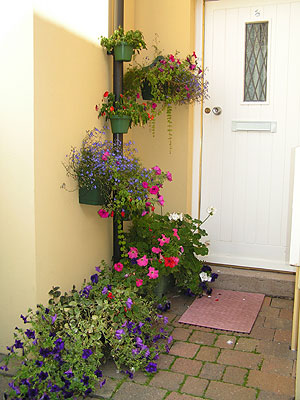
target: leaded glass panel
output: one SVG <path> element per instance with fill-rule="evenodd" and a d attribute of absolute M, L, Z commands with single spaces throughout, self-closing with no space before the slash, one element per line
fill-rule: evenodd
<path fill-rule="evenodd" d="M 266 101 L 267 87 L 267 68 L 268 46 L 268 22 L 260 22 L 258 23 L 246 23 L 245 55 L 245 65 L 244 88 L 244 101 L 254 102 L 261 101 Z"/>

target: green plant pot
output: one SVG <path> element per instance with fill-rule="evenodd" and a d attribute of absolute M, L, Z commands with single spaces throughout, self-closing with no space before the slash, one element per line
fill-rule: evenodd
<path fill-rule="evenodd" d="M 157 284 L 154 289 L 154 291 L 155 295 L 159 298 L 161 298 L 168 293 L 171 288 L 174 287 L 174 279 L 173 275 L 170 275 L 166 276 L 161 276 L 158 280 Z"/>
<path fill-rule="evenodd" d="M 82 188 L 79 188 L 79 202 L 80 204 L 93 205 L 101 205 L 105 204 L 106 197 L 106 193 L 105 193 L 98 188 L 96 189 L 88 189 L 84 187 L 80 187 Z"/>
<path fill-rule="evenodd" d="M 110 117 L 111 127 L 113 133 L 127 133 L 128 131 L 131 120 L 132 119 L 128 116 L 122 116 L 114 115 Z"/>
<path fill-rule="evenodd" d="M 132 56 L 133 52 L 133 47 L 124 42 L 119 45 L 116 45 L 114 48 L 114 57 L 115 61 L 124 61 L 126 62 L 131 61 Z"/>
<path fill-rule="evenodd" d="M 148 80 L 144 80 L 141 86 L 141 91 L 143 100 L 151 100 L 153 99 L 153 95 L 151 93 L 151 85 L 149 81 Z"/>

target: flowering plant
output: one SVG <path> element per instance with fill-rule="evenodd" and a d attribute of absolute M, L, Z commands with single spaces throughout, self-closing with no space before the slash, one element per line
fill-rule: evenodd
<path fill-rule="evenodd" d="M 178 54 L 169 54 L 165 56 L 159 55 L 150 66 L 146 67 L 139 65 L 129 68 L 124 77 L 124 84 L 125 92 L 132 96 L 137 95 L 142 87 L 148 86 L 151 91 L 152 99 L 149 103 L 154 113 L 154 117 L 160 114 L 163 110 L 167 110 L 168 131 L 170 137 L 171 133 L 172 105 L 180 105 L 198 102 L 207 97 L 208 82 L 204 79 L 204 74 L 199 65 L 197 56 L 195 52 L 183 59 L 178 58 Z M 152 125 L 154 128 L 154 121 Z"/>
<path fill-rule="evenodd" d="M 148 112 L 149 106 L 145 103 L 141 104 L 136 101 L 135 98 L 131 98 L 130 96 L 123 96 L 122 93 L 117 101 L 116 101 L 114 93 L 110 93 L 106 91 L 103 96 L 102 104 L 94 106 L 98 113 L 99 111 L 98 118 L 103 117 L 107 120 L 111 118 L 114 115 L 123 116 L 127 116 L 131 118 L 130 126 L 139 125 L 144 125 L 150 120 L 154 118 L 154 116 Z"/>
<path fill-rule="evenodd" d="M 0 369 L 7 370 L 11 359 L 15 357 L 23 362 L 10 385 L 11 391 L 10 396 L 14 399 L 58 399 L 73 398 L 78 395 L 86 396 L 92 392 L 96 385 L 104 386 L 105 382 L 101 368 L 108 356 L 112 357 L 118 369 L 124 368 L 124 372 L 132 378 L 134 371 L 141 368 L 148 372 L 156 372 L 158 356 L 161 351 L 169 351 L 168 345 L 160 340 L 168 338 L 168 344 L 172 339 L 163 327 L 158 331 L 161 316 L 156 314 L 152 305 L 129 288 L 121 284 L 114 285 L 109 276 L 97 267 L 98 272 L 91 276 L 90 282 L 85 282 L 79 292 L 75 288 L 68 294 L 61 295 L 58 286 L 50 290 L 51 298 L 48 306 L 38 305 L 36 313 L 31 309 L 26 316 L 20 315 L 26 328 L 16 328 L 14 345 L 8 347 L 9 353 Z"/>
<path fill-rule="evenodd" d="M 148 169 L 142 166 L 132 142 L 124 143 L 122 152 L 122 145 L 117 141 L 114 143 L 106 138 L 105 133 L 96 129 L 88 131 L 83 141 L 80 149 L 72 148 L 64 165 L 67 171 L 67 174 L 77 181 L 79 187 L 85 187 L 89 189 L 99 188 L 105 193 L 103 206 L 99 211 L 100 217 L 105 218 L 112 216 L 116 213 L 121 217 L 130 216 L 133 214 L 142 216 L 146 214 L 157 205 L 164 206 L 164 199 L 160 192 L 163 186 L 165 180 L 172 181 L 172 176 L 170 172 L 163 172 L 158 166 Z"/>
<path fill-rule="evenodd" d="M 137 50 L 137 52 L 142 49 L 146 49 L 146 44 L 142 32 L 138 30 L 130 30 L 125 33 L 123 28 L 120 27 L 108 38 L 101 36 L 101 43 L 100 41 L 101 46 L 105 47 L 110 54 L 114 47 L 124 42 L 133 47 L 133 50 Z"/>
<path fill-rule="evenodd" d="M 211 274 L 207 268 L 199 258 L 201 256 L 205 256 L 208 252 L 207 245 L 201 242 L 201 238 L 207 235 L 206 231 L 201 228 L 203 222 L 197 219 L 194 219 L 187 214 L 182 214 L 172 213 L 164 216 L 153 213 L 142 219 L 135 218 L 129 231 L 125 236 L 126 240 L 126 246 L 123 246 L 123 257 L 119 263 L 114 265 L 115 274 L 119 276 L 121 281 L 125 278 L 134 286 L 151 293 L 156 283 L 156 279 L 163 276 L 173 275 L 178 287 L 191 293 L 200 295 L 204 292 L 208 293 L 212 290 L 208 287 L 208 282 L 213 281 L 217 278 L 217 274 Z M 205 220 L 212 214 L 209 214 Z"/>

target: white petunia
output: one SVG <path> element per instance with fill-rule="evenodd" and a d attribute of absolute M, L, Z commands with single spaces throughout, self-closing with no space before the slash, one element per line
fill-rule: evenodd
<path fill-rule="evenodd" d="M 212 206 L 211 206 L 207 208 L 207 212 L 208 214 L 213 215 L 217 212 L 217 209 Z"/>

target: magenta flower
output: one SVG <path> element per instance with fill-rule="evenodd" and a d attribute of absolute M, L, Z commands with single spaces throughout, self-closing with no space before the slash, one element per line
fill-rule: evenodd
<path fill-rule="evenodd" d="M 156 247 L 152 247 L 152 252 L 156 254 L 159 254 L 162 250 L 161 249 Z"/>
<path fill-rule="evenodd" d="M 172 63 L 173 62 L 175 61 L 174 55 L 170 54 L 169 59 Z"/>
<path fill-rule="evenodd" d="M 161 72 L 165 71 L 164 70 L 164 69 L 160 67 L 157 69 Z"/>
<path fill-rule="evenodd" d="M 174 66 L 172 65 L 170 65 L 170 69 L 174 70 Z"/>
<path fill-rule="evenodd" d="M 150 188 L 150 193 L 153 194 L 157 194 L 159 191 L 159 187 L 155 185 Z"/>
<path fill-rule="evenodd" d="M 114 269 L 119 272 L 121 272 L 123 269 L 123 264 L 121 262 L 117 262 L 119 263 L 114 264 Z"/>
<path fill-rule="evenodd" d="M 152 103 L 152 108 L 155 109 L 156 109 L 157 105 L 156 103 Z"/>
<path fill-rule="evenodd" d="M 142 182 L 143 189 L 144 187 L 145 189 L 149 187 L 147 186 L 149 186 L 147 182 Z"/>
<path fill-rule="evenodd" d="M 143 284 L 143 280 L 141 279 L 136 279 L 136 286 L 139 287 Z"/>
<path fill-rule="evenodd" d="M 189 70 L 190 69 L 191 70 L 195 70 L 196 66 L 195 64 L 190 64 Z"/>
<path fill-rule="evenodd" d="M 179 240 L 180 240 L 180 238 L 178 234 L 178 229 L 175 229 L 174 227 L 173 232 L 174 232 L 173 235 L 175 237 Z"/>
<path fill-rule="evenodd" d="M 137 258 L 138 254 L 138 252 L 137 248 L 133 247 L 132 246 L 127 254 L 130 259 Z"/>
<path fill-rule="evenodd" d="M 138 92 L 136 96 L 137 98 L 138 100 L 140 98 L 140 94 Z"/>
<path fill-rule="evenodd" d="M 184 250 L 183 246 L 180 246 L 180 250 L 181 254 L 183 254 Z"/>
<path fill-rule="evenodd" d="M 189 90 L 189 89 L 187 85 L 185 85 L 185 88 L 188 92 Z"/>
<path fill-rule="evenodd" d="M 156 166 L 152 168 L 155 172 L 156 174 L 157 175 L 161 175 L 161 169 L 157 166 Z"/>
<path fill-rule="evenodd" d="M 109 212 L 105 211 L 107 210 L 101 209 L 98 211 L 98 215 L 102 218 L 108 218 L 109 216 Z"/>
<path fill-rule="evenodd" d="M 162 195 L 161 194 L 158 198 L 158 202 L 159 202 L 161 206 L 164 206 L 165 201 L 164 200 Z"/>
<path fill-rule="evenodd" d="M 170 238 L 166 237 L 163 233 L 162 236 L 162 238 L 159 238 L 158 241 L 159 241 L 159 245 L 162 247 L 166 242 L 167 245 L 170 241 Z"/>
<path fill-rule="evenodd" d="M 137 260 L 137 264 L 140 266 L 146 266 L 148 264 L 148 260 L 145 254 L 143 257 Z"/>
<path fill-rule="evenodd" d="M 167 179 L 171 182 L 173 179 L 172 180 L 172 175 L 168 170 L 166 174 Z"/>
<path fill-rule="evenodd" d="M 147 275 L 148 275 L 150 279 L 157 279 L 159 275 L 159 271 L 152 267 L 149 267 L 148 270 L 149 271 Z"/>
<path fill-rule="evenodd" d="M 151 202 L 147 202 L 145 203 L 146 207 L 150 207 L 152 205 Z"/>
<path fill-rule="evenodd" d="M 141 215 L 142 217 L 146 215 L 147 213 L 148 215 L 148 212 L 144 210 Z"/>
<path fill-rule="evenodd" d="M 107 151 L 106 150 L 102 156 L 102 160 L 106 161 L 109 155 L 109 152 Z"/>

